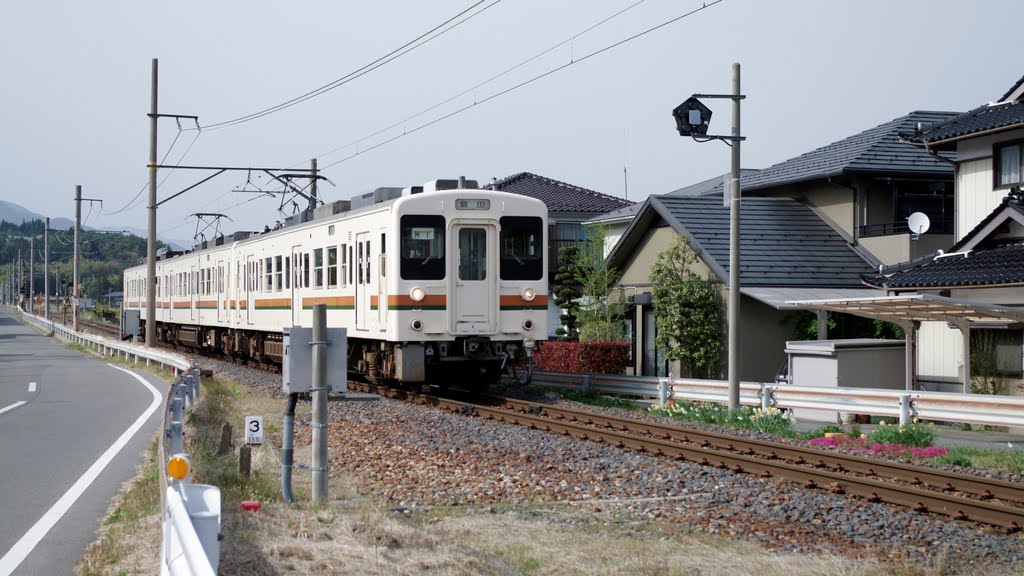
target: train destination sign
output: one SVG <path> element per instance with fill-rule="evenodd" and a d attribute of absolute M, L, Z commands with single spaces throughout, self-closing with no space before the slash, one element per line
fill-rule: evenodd
<path fill-rule="evenodd" d="M 456 210 L 480 210 L 485 211 L 490 209 L 490 199 L 456 199 Z"/>

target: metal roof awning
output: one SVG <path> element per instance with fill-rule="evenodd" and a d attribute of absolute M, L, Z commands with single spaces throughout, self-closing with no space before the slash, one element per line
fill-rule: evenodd
<path fill-rule="evenodd" d="M 882 291 L 876 288 L 830 288 L 824 287 L 818 288 L 796 287 L 751 287 L 741 286 L 741 294 L 759 301 L 776 309 L 790 308 L 790 301 L 821 300 L 864 298 L 878 295 Z"/>
<path fill-rule="evenodd" d="M 969 393 L 971 381 L 970 358 L 971 354 L 970 337 L 971 324 L 993 324 L 1011 322 L 1024 322 L 1024 309 L 927 294 L 909 294 L 892 296 L 786 301 L 787 306 L 797 309 L 822 310 L 852 314 L 895 323 L 903 327 L 906 335 L 906 389 L 914 390 L 916 351 L 916 329 L 920 321 L 937 321 L 951 323 L 961 330 L 963 341 L 963 392 Z"/>
<path fill-rule="evenodd" d="M 810 300 L 793 300 L 785 302 L 789 306 L 800 309 L 826 310 L 869 317 L 905 325 L 911 322 L 932 321 L 944 321 L 959 325 L 964 322 L 1024 322 L 1024 309 L 927 294 L 909 294 L 904 295 L 858 298 L 841 298 Z"/>

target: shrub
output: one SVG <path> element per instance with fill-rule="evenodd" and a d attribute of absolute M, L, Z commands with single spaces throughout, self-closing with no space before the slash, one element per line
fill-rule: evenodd
<path fill-rule="evenodd" d="M 825 437 L 826 434 L 844 433 L 844 430 L 842 426 L 835 424 L 827 424 L 807 433 L 803 437 L 810 439 Z"/>
<path fill-rule="evenodd" d="M 899 426 L 887 425 L 883 419 L 877 429 L 870 434 L 870 438 L 874 441 L 881 444 L 901 444 L 912 447 L 927 447 L 932 445 L 936 436 L 933 423 L 913 422 L 909 424 Z"/>
<path fill-rule="evenodd" d="M 544 343 L 534 357 L 535 365 L 538 370 L 600 374 L 620 374 L 628 361 L 630 350 L 630 342 L 576 342 L 550 341 Z"/>
<path fill-rule="evenodd" d="M 654 405 L 649 409 L 652 413 L 673 418 L 678 420 L 723 425 L 754 430 L 761 432 L 790 437 L 797 436 L 788 413 L 771 407 L 766 410 L 743 407 L 731 413 L 725 405 L 709 402 L 679 402 L 669 401 L 663 406 Z"/>

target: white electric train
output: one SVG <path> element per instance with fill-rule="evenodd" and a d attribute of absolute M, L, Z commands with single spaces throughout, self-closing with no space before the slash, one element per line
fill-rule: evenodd
<path fill-rule="evenodd" d="M 477 188 L 472 181 L 460 188 L 455 181 L 438 180 L 417 188 L 384 188 L 352 200 L 351 210 L 345 201 L 325 206 L 280 229 L 262 233 L 238 233 L 199 245 L 191 251 L 165 254 L 156 261 L 156 339 L 175 346 L 197 348 L 254 361 L 281 363 L 283 353 L 282 334 L 286 327 L 311 325 L 312 305 L 326 304 L 328 326 L 348 328 L 348 366 L 371 381 L 476 386 L 497 380 L 505 361 L 547 335 L 547 208 L 543 202 L 524 196 Z M 140 335 L 149 319 L 146 312 L 146 265 L 125 270 L 125 311 L 140 310 Z"/>

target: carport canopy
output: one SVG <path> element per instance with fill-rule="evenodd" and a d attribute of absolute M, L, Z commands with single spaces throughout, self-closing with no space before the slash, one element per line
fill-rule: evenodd
<path fill-rule="evenodd" d="M 963 335 L 963 392 L 970 392 L 970 325 L 997 324 L 1011 322 L 1024 322 L 1024 309 L 927 294 L 907 294 L 901 295 L 858 298 L 786 301 L 787 306 L 795 309 L 820 310 L 846 313 L 894 323 L 902 327 L 906 336 L 906 387 L 909 391 L 915 388 L 916 332 L 920 322 L 927 321 L 947 322 L 958 327 Z"/>

